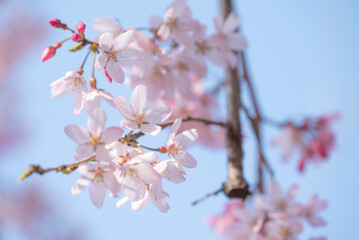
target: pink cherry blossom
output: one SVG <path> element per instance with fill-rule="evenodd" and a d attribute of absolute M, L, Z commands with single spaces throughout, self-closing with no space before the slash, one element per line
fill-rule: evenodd
<path fill-rule="evenodd" d="M 156 105 L 151 107 L 147 109 L 147 90 L 145 86 L 139 84 L 134 90 L 131 99 L 131 104 L 127 102 L 127 100 L 121 96 L 115 98 L 114 102 L 117 108 L 124 117 L 125 119 L 120 122 L 122 127 L 133 131 L 134 130 L 140 129 L 140 131 L 146 134 L 154 136 L 158 134 L 162 127 L 156 125 L 164 122 L 171 114 L 171 110 L 166 106 L 162 104 Z"/>
<path fill-rule="evenodd" d="M 192 129 L 184 131 L 179 134 L 177 134 L 177 132 L 182 122 L 183 121 L 179 118 L 173 123 L 168 141 L 167 142 L 167 150 L 169 155 L 181 165 L 185 167 L 192 168 L 196 167 L 197 163 L 193 156 L 188 153 L 184 150 L 187 146 L 193 143 L 198 137 L 198 135 L 196 129 Z"/>
<path fill-rule="evenodd" d="M 178 161 L 171 159 L 172 160 L 167 160 L 156 163 L 153 167 L 156 171 L 160 173 L 163 178 L 174 183 L 178 184 L 185 181 L 186 180 L 184 176 L 186 173 L 178 162 Z"/>
<path fill-rule="evenodd" d="M 109 189 L 113 195 L 116 195 L 118 192 L 119 185 L 114 174 L 114 167 L 108 164 L 95 164 L 97 165 L 87 163 L 83 163 L 79 165 L 78 170 L 82 175 L 76 182 L 72 189 L 72 194 L 76 195 L 80 193 L 85 189 L 87 185 L 91 183 L 90 189 L 89 190 L 91 199 L 93 203 L 96 207 L 101 208 L 105 199 L 106 189 Z"/>
<path fill-rule="evenodd" d="M 216 232 L 220 235 L 228 235 L 229 230 L 232 229 L 233 225 L 239 222 L 239 219 L 234 215 L 235 210 L 244 208 L 244 201 L 235 199 L 227 203 L 224 214 L 210 218 L 208 223 L 214 230 Z"/>
<path fill-rule="evenodd" d="M 159 35 L 162 40 L 166 41 L 170 39 L 174 39 L 177 42 L 181 44 L 187 44 L 191 42 L 191 37 L 186 33 L 194 30 L 198 24 L 198 22 L 192 18 L 190 9 L 186 5 L 187 0 L 174 0 L 167 10 L 163 18 L 163 22 L 159 27 L 157 34 Z M 151 21 L 154 22 L 154 20 Z"/>
<path fill-rule="evenodd" d="M 330 151 L 334 148 L 335 142 L 335 137 L 330 127 L 332 122 L 339 118 L 339 114 L 331 114 L 333 115 L 324 116 L 317 119 L 305 119 L 302 124 L 297 126 L 292 123 L 288 123 L 284 125 L 282 135 L 276 138 L 273 142 L 273 144 L 280 145 L 283 150 L 283 158 L 288 159 L 293 153 L 296 150 L 300 152 L 300 157 L 298 165 L 298 169 L 302 172 L 309 161 L 315 162 L 319 162 L 327 159 Z"/>
<path fill-rule="evenodd" d="M 157 156 L 153 152 L 145 153 L 141 153 L 137 148 L 128 149 L 127 145 L 117 142 L 110 146 L 115 150 L 111 153 L 115 156 L 112 160 L 117 164 L 119 168 L 116 174 L 118 181 L 120 184 L 122 189 L 127 196 L 131 201 L 137 201 L 145 196 L 146 192 L 146 185 L 155 184 L 161 186 L 161 175 L 155 170 L 154 170 L 150 164 L 157 161 Z"/>
<path fill-rule="evenodd" d="M 247 46 L 247 42 L 245 37 L 237 32 L 238 25 L 241 20 L 241 18 L 232 13 L 224 20 L 222 16 L 217 16 L 214 20 L 216 30 L 216 34 L 215 34 L 210 37 L 210 41 L 216 45 L 220 50 L 222 57 L 222 59 L 226 62 L 228 67 L 235 68 L 237 65 L 237 58 L 234 51 L 243 51 Z"/>
<path fill-rule="evenodd" d="M 120 83 L 124 82 L 125 76 L 122 67 L 128 63 L 128 61 L 132 61 L 137 58 L 133 50 L 128 49 L 129 44 L 133 41 L 134 35 L 134 30 L 129 30 L 114 38 L 113 39 L 113 35 L 109 32 L 102 34 L 99 40 L 99 46 L 102 51 L 99 54 L 95 65 L 97 70 L 105 69 L 112 81 L 112 79 Z"/>
<path fill-rule="evenodd" d="M 84 106 L 85 98 L 87 93 L 87 89 L 86 80 L 79 73 L 75 72 L 67 72 L 65 76 L 55 81 L 50 85 L 52 88 L 51 93 L 53 98 L 61 97 L 68 94 L 73 91 L 74 93 L 73 97 L 74 105 L 74 114 L 78 116 L 81 112 L 81 111 Z"/>
<path fill-rule="evenodd" d="M 86 130 L 84 127 L 76 125 L 70 125 L 65 128 L 65 133 L 74 141 L 79 144 L 75 151 L 75 159 L 80 160 L 89 157 L 95 154 L 97 159 L 108 162 L 112 160 L 112 156 L 110 154 L 110 149 L 108 145 L 119 140 L 123 132 L 122 128 L 114 127 L 108 128 L 104 130 L 106 120 L 106 116 L 104 112 L 100 109 L 99 109 L 89 114 L 88 121 L 88 128 L 90 131 Z"/>
<path fill-rule="evenodd" d="M 267 238 L 271 240 L 297 240 L 298 238 L 297 239 L 298 234 L 302 232 L 303 228 L 301 223 L 298 219 L 294 218 L 290 218 L 290 219 L 281 220 L 269 221 L 265 226 L 265 230 L 267 234 Z"/>
<path fill-rule="evenodd" d="M 276 218 L 282 218 L 292 216 L 297 216 L 301 209 L 299 203 L 295 202 L 295 198 L 299 190 L 298 186 L 294 185 L 290 188 L 286 194 L 283 193 L 281 187 L 277 181 L 271 180 L 266 186 L 266 195 L 262 194 L 258 195 L 255 199 L 256 206 L 258 210 L 268 212 L 270 213 L 269 217 Z"/>
<path fill-rule="evenodd" d="M 323 201 L 318 200 L 318 197 L 319 196 L 315 195 L 311 197 L 307 203 L 307 204 L 302 207 L 301 214 L 308 222 L 311 226 L 315 227 L 320 226 L 325 226 L 326 224 L 326 222 L 321 218 L 316 215 L 316 212 L 321 211 L 327 208 L 327 202 L 322 200 Z"/>
<path fill-rule="evenodd" d="M 188 54 L 192 55 L 198 65 L 199 65 L 203 66 L 201 67 L 207 69 L 207 65 L 205 61 L 204 57 L 206 57 L 213 63 L 217 65 L 222 67 L 226 67 L 226 63 L 222 57 L 220 50 L 217 46 L 216 48 L 216 42 L 213 42 L 213 38 L 207 38 L 206 35 L 206 26 L 204 25 L 199 25 L 198 28 L 193 34 L 193 40 L 192 44 L 186 46 L 184 51 Z"/>

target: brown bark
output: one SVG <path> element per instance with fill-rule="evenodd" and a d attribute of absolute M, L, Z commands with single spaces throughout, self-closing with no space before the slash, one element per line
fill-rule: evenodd
<path fill-rule="evenodd" d="M 228 176 L 227 180 L 224 184 L 223 189 L 224 193 L 230 198 L 240 198 L 244 199 L 249 194 L 248 185 L 243 175 L 243 166 L 242 164 L 243 160 L 242 137 L 241 126 L 238 106 L 241 106 L 240 89 L 240 84 L 238 72 L 238 69 L 234 69 L 226 68 L 226 88 L 227 102 L 228 122 L 228 126 L 226 136 L 228 155 L 228 161 L 227 165 L 228 171 Z M 232 7 L 231 0 L 220 0 L 220 6 L 222 15 L 225 19 L 232 11 Z"/>

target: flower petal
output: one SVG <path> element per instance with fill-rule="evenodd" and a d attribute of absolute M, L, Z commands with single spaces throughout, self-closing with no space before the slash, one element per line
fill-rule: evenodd
<path fill-rule="evenodd" d="M 113 41 L 113 35 L 109 32 L 106 33 L 102 34 L 99 39 L 99 46 L 101 50 L 106 51 L 110 51 L 112 47 L 114 39 Z"/>
<path fill-rule="evenodd" d="M 105 198 L 106 190 L 104 182 L 101 181 L 97 179 L 95 179 L 92 183 L 89 190 L 90 196 L 93 203 L 96 207 L 101 208 L 103 204 Z"/>
<path fill-rule="evenodd" d="M 123 70 L 119 64 L 112 60 L 109 60 L 106 65 L 106 70 L 110 77 L 115 81 L 120 83 L 124 83 L 123 82 L 125 78 L 125 75 Z"/>
<path fill-rule="evenodd" d="M 183 132 L 179 134 L 174 138 L 174 143 L 175 141 L 176 146 L 181 147 L 185 147 L 189 145 L 195 141 L 197 140 L 198 136 L 197 130 L 195 129 L 192 129 L 184 131 Z"/>
<path fill-rule="evenodd" d="M 145 117 L 144 121 L 155 124 L 157 124 L 161 123 L 167 119 L 171 114 L 171 109 L 165 105 L 164 104 L 160 104 L 158 105 L 152 106 L 152 107 L 148 109 L 145 113 Z"/>
<path fill-rule="evenodd" d="M 145 109 L 147 100 L 147 90 L 145 86 L 143 85 L 138 85 L 134 90 L 132 95 L 131 98 L 131 105 L 133 109 L 133 112 L 138 114 L 139 115 L 143 113 Z"/>
<path fill-rule="evenodd" d="M 75 142 L 79 144 L 87 143 L 90 139 L 89 133 L 87 129 L 82 126 L 76 125 L 68 125 L 70 126 L 66 126 L 64 131 L 68 136 L 70 138 Z"/>
<path fill-rule="evenodd" d="M 140 127 L 141 132 L 142 132 L 148 135 L 155 136 L 161 131 L 161 127 L 159 126 L 157 126 L 153 124 L 141 124 Z"/>
<path fill-rule="evenodd" d="M 120 96 L 114 99 L 114 102 L 117 109 L 118 109 L 122 116 L 129 120 L 134 120 L 134 113 L 131 106 L 124 97 Z"/>
<path fill-rule="evenodd" d="M 106 121 L 106 115 L 104 111 L 100 109 L 97 109 L 89 113 L 88 120 L 88 127 L 93 136 L 98 137 L 100 136 L 104 129 L 104 128 Z"/>

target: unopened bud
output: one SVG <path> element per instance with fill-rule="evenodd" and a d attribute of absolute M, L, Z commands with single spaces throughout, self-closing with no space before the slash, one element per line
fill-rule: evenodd
<path fill-rule="evenodd" d="M 76 27 L 76 29 L 77 29 L 79 33 L 84 33 L 86 25 L 82 22 L 79 22 Z"/>
<path fill-rule="evenodd" d="M 52 27 L 58 28 L 62 27 L 62 24 L 60 20 L 58 19 L 54 19 L 49 22 Z"/>
<path fill-rule="evenodd" d="M 33 172 L 32 170 L 27 170 L 19 176 L 18 181 L 21 181 L 30 176 Z"/>
<path fill-rule="evenodd" d="M 54 47 L 49 46 L 51 47 L 47 47 L 43 50 L 42 55 L 41 57 L 42 61 L 43 62 L 51 58 L 55 55 L 56 51 L 56 48 Z"/>
<path fill-rule="evenodd" d="M 74 33 L 72 37 L 72 40 L 76 42 L 80 42 L 81 38 L 81 36 L 79 34 L 75 33 Z"/>
<path fill-rule="evenodd" d="M 160 146 L 158 149 L 160 153 L 167 153 L 167 148 L 164 146 Z"/>

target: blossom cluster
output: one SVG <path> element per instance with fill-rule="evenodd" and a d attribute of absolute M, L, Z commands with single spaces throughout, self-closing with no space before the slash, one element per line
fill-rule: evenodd
<path fill-rule="evenodd" d="M 205 33 L 207 27 L 192 17 L 191 10 L 186 5 L 186 0 L 175 0 L 167 9 L 163 17 L 153 16 L 149 19 L 150 27 L 146 28 L 137 28 L 124 29 L 116 18 L 101 18 L 95 20 L 95 29 L 106 32 L 99 37 L 97 46 L 92 46 L 99 52 L 95 65 L 96 70 L 101 71 L 109 82 L 115 81 L 121 84 L 125 81 L 133 87 L 142 84 L 147 88 L 149 100 L 164 103 L 172 109 L 172 120 L 189 116 L 216 120 L 221 117 L 215 110 L 218 106 L 215 98 L 210 94 L 204 91 L 204 80 L 208 73 L 208 61 L 220 67 L 237 67 L 237 60 L 235 52 L 244 50 L 247 45 L 245 37 L 236 31 L 241 18 L 232 13 L 225 20 L 222 16 L 214 17 L 215 33 L 209 36 Z M 199 142 L 212 147 L 224 146 L 224 131 L 211 126 L 195 123 L 184 123 L 184 127 L 191 128 L 195 127 L 199 133 Z M 74 101 L 75 105 L 74 113 L 79 115 L 87 100 L 85 89 L 85 81 L 80 81 L 80 86 L 75 89 Z M 85 30 L 81 22 L 81 31 L 72 31 L 79 37 L 73 38 L 80 43 L 70 50 L 74 51 L 82 47 L 86 42 L 84 35 Z M 42 58 L 43 61 L 53 57 L 58 48 L 62 46 L 62 42 L 44 50 Z M 64 29 L 68 29 L 67 25 L 56 19 L 50 22 L 53 27 Z M 97 90 L 106 100 L 110 98 L 109 94 L 101 90 Z M 66 75 L 77 75 L 73 72 Z M 54 98 L 61 95 L 53 94 Z"/>
<path fill-rule="evenodd" d="M 209 221 L 210 226 L 219 234 L 224 236 L 228 239 L 267 240 L 297 240 L 299 235 L 303 230 L 303 221 L 313 227 L 318 227 L 325 226 L 326 222 L 317 213 L 327 208 L 327 204 L 324 200 L 319 200 L 317 195 L 313 195 L 305 204 L 298 203 L 295 198 L 297 196 L 299 189 L 297 185 L 293 185 L 285 194 L 282 190 L 281 187 L 277 181 L 273 180 L 267 184 L 266 190 L 266 194 L 260 194 L 255 197 L 254 202 L 254 210 L 251 209 L 248 203 L 241 200 L 234 200 L 228 203 L 223 215 L 212 217 Z M 325 237 L 317 237 L 315 238 L 310 238 L 310 240 L 325 240 Z"/>
<path fill-rule="evenodd" d="M 204 91 L 203 80 L 207 74 L 207 59 L 218 66 L 235 68 L 237 64 L 236 51 L 242 51 L 246 46 L 246 39 L 236 31 L 241 19 L 232 13 L 225 19 L 217 16 L 214 20 L 216 33 L 206 37 L 206 27 L 192 17 L 191 11 L 186 5 L 186 0 L 175 0 L 167 9 L 163 17 L 154 16 L 150 18 L 150 28 L 144 30 L 150 32 L 146 35 L 138 29 L 123 29 L 119 21 L 108 18 L 96 19 L 94 28 L 105 33 L 100 35 L 97 42 L 88 41 L 85 36 L 86 25 L 80 21 L 74 31 L 58 19 L 49 21 L 52 27 L 71 32 L 72 37 L 44 49 L 42 56 L 42 62 L 52 58 L 65 41 L 72 39 L 77 44 L 69 50 L 76 52 L 90 44 L 89 52 L 95 59 L 92 66 L 92 75 L 88 82 L 82 75 L 84 71 L 83 66 L 77 71 L 69 71 L 61 78 L 51 83 L 52 97 L 57 98 L 73 92 L 74 114 L 79 116 L 84 108 L 88 115 L 88 129 L 82 126 L 72 125 L 66 127 L 65 132 L 78 145 L 74 154 L 78 164 L 76 168 L 82 175 L 72 188 L 72 194 L 80 194 L 88 185 L 91 199 L 95 206 L 102 207 L 108 188 L 111 198 L 123 197 L 117 202 L 117 208 L 131 200 L 132 210 L 139 210 L 151 200 L 160 211 L 165 212 L 170 208 L 165 199 L 168 195 L 162 188 L 162 178 L 178 184 L 186 180 L 184 168 L 194 168 L 197 164 L 195 158 L 186 151 L 186 147 L 203 135 L 200 141 L 208 145 L 217 146 L 223 141 L 224 137 L 220 137 L 222 130 L 214 129 L 208 126 L 188 124 L 182 128 L 182 118 L 189 116 L 211 120 L 216 117 L 209 109 L 217 104 L 212 96 Z M 97 88 L 97 81 L 94 75 L 94 70 L 103 72 L 102 76 L 110 82 L 124 83 L 125 79 L 134 89 L 130 102 L 121 96 L 113 97 L 109 92 Z M 166 146 L 155 148 L 143 146 L 136 139 L 143 135 L 156 136 L 162 128 L 173 124 Z M 102 99 L 118 111 L 124 117 L 120 127 L 115 126 L 105 129 L 106 114 L 101 107 Z M 168 155 L 168 159 L 160 161 L 155 152 Z M 147 107 L 147 99 L 156 105 Z M 66 172 L 71 172 L 76 169 L 69 168 Z M 124 130 L 130 131 L 124 135 Z M 90 88 L 86 87 L 89 82 Z"/>
<path fill-rule="evenodd" d="M 290 122 L 284 125 L 282 135 L 273 140 L 273 144 L 282 146 L 283 152 L 283 159 L 286 160 L 291 157 L 294 151 L 300 151 L 300 158 L 298 164 L 299 171 L 303 172 L 308 161 L 319 162 L 326 160 L 329 156 L 329 154 L 335 145 L 335 136 L 331 129 L 331 123 L 339 118 L 339 114 L 333 114 L 331 115 L 323 116 L 316 119 L 305 119 L 301 125 L 295 125 Z"/>

